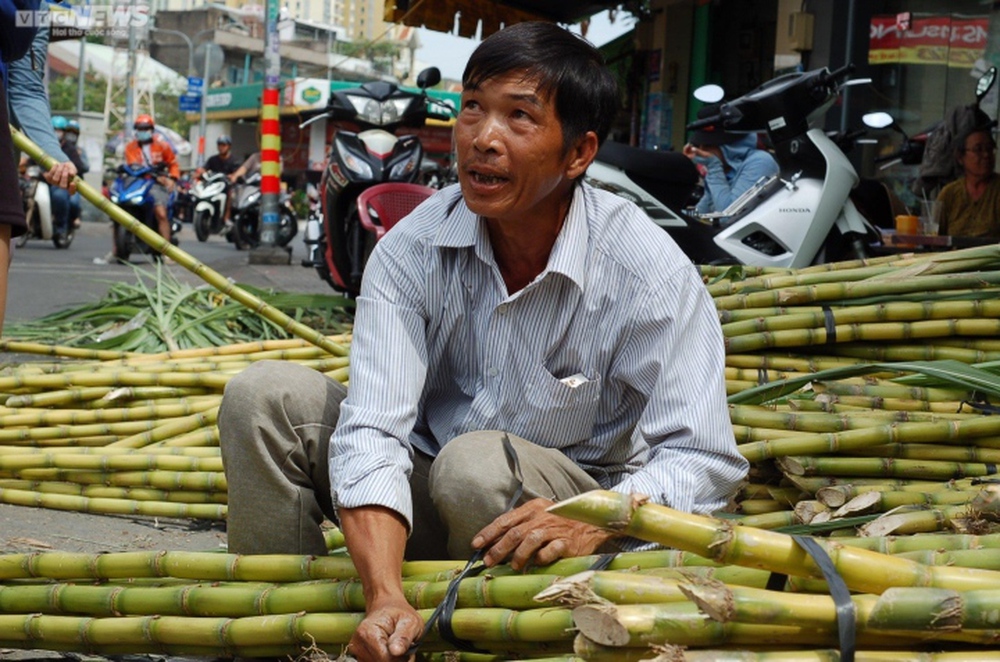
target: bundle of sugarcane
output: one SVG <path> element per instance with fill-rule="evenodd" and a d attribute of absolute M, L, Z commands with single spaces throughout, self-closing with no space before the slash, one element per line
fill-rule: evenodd
<path fill-rule="evenodd" d="M 38 352 L 69 360 L 54 362 L 27 362 L 4 370 L 0 377 L 0 502 L 83 512 L 209 519 L 225 518 L 226 488 L 219 451 L 216 418 L 226 382 L 254 361 L 272 359 L 298 362 L 346 383 L 348 375 L 347 335 L 327 338 L 336 355 L 299 339 L 234 344 L 218 347 L 145 354 L 41 346 L 13 341 L 0 342 L 7 351 L 22 353 Z"/>

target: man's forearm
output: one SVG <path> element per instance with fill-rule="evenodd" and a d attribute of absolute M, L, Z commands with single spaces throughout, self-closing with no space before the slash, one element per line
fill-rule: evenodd
<path fill-rule="evenodd" d="M 369 608 L 386 599 L 397 598 L 403 596 L 401 571 L 407 537 L 407 528 L 404 518 L 393 510 L 380 506 L 364 506 L 350 509 L 340 509 L 339 516 L 349 552 L 361 579 L 365 594 L 366 604 Z"/>

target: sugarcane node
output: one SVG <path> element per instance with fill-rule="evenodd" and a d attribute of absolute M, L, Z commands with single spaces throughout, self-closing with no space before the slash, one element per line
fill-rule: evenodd
<path fill-rule="evenodd" d="M 586 570 L 558 580 L 533 596 L 533 600 L 538 602 L 555 603 L 572 607 L 587 604 L 603 602 L 608 602 L 594 593 L 590 587 L 590 583 L 596 573 L 592 570 Z"/>
<path fill-rule="evenodd" d="M 573 621 L 577 629 L 589 639 L 601 645 L 617 647 L 625 646 L 629 643 L 630 637 L 628 630 L 616 617 L 617 611 L 614 606 L 594 605 L 583 605 L 573 609 L 572 613 Z"/>

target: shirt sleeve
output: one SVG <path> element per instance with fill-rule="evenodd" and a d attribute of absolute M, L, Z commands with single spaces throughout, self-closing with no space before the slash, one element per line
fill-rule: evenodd
<path fill-rule="evenodd" d="M 423 305 L 423 252 L 415 241 L 397 230 L 379 241 L 366 266 L 361 292 L 357 304 L 351 350 L 351 377 L 348 395 L 341 407 L 340 420 L 331 440 L 330 475 L 334 508 L 378 505 L 397 511 L 412 527 L 412 502 L 409 485 L 409 475 L 412 467 L 409 437 L 415 425 L 419 401 L 427 375 L 426 316 Z"/>
<path fill-rule="evenodd" d="M 47 154 L 61 163 L 69 160 L 62 150 L 52 127 L 51 111 L 43 75 L 48 49 L 48 29 L 39 29 L 28 53 L 8 65 L 8 103 L 11 114 L 11 120 L 35 143 Z"/>
<path fill-rule="evenodd" d="M 649 400 L 634 432 L 649 447 L 647 463 L 613 487 L 616 492 L 647 494 L 654 502 L 687 512 L 707 514 L 725 507 L 747 474 L 749 463 L 738 451 L 731 425 L 726 397 L 724 373 L 724 343 L 714 304 L 693 267 L 684 267 L 677 271 L 659 291 L 651 293 L 630 334 L 620 364 L 629 367 L 625 378 L 637 389 L 649 393 Z M 637 547 L 638 541 L 627 541 L 626 546 Z"/>

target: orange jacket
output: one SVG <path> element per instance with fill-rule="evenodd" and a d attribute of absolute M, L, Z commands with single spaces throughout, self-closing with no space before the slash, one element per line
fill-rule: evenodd
<path fill-rule="evenodd" d="M 175 180 L 180 178 L 180 169 L 174 152 L 167 140 L 154 132 L 152 141 L 149 145 L 150 157 L 148 161 L 138 140 L 131 140 L 125 147 L 124 157 L 127 165 L 156 165 L 162 163 L 167 164 L 168 168 L 167 174 Z"/>

